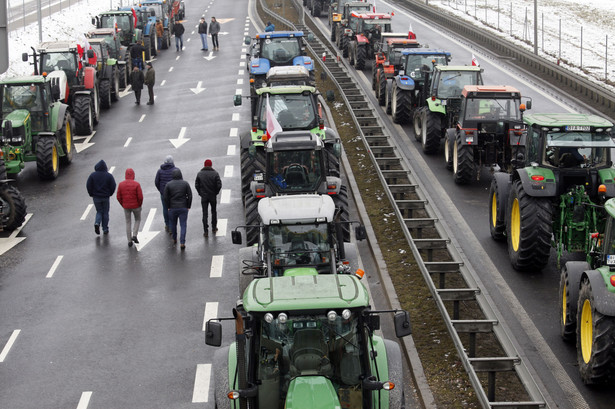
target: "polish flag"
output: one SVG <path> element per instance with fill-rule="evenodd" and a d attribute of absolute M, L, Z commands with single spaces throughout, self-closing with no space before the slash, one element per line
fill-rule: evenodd
<path fill-rule="evenodd" d="M 281 126 L 277 120 L 270 106 L 269 100 L 269 96 L 267 96 L 266 119 L 266 140 L 270 139 L 277 133 L 283 130 Z"/>
<path fill-rule="evenodd" d="M 416 39 L 416 35 L 413 31 L 411 23 L 409 26 L 408 33 L 408 39 Z"/>
<path fill-rule="evenodd" d="M 474 55 L 473 53 L 472 56 L 472 66 L 480 66 L 480 65 L 477 59 Z"/>

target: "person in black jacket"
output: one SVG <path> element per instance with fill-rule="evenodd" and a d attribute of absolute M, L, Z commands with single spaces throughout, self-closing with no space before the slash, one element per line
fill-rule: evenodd
<path fill-rule="evenodd" d="M 176 47 L 177 51 L 179 51 L 183 49 L 183 36 L 185 29 L 183 25 L 178 19 L 173 25 L 172 34 L 175 35 L 176 43 Z"/>
<path fill-rule="evenodd" d="M 202 44 L 202 49 L 200 50 L 207 51 L 208 51 L 207 32 L 207 24 L 205 20 L 205 17 L 201 17 L 200 22 L 198 28 L 198 32 L 201 38 Z"/>
<path fill-rule="evenodd" d="M 86 186 L 89 196 L 93 198 L 93 202 L 96 209 L 95 224 L 94 228 L 96 234 L 100 234 L 100 225 L 102 224 L 104 234 L 109 234 L 109 219 L 110 197 L 115 193 L 116 183 L 114 178 L 108 171 L 107 165 L 104 160 L 100 160 L 95 166 L 95 171 L 90 174 L 86 182 Z"/>
<path fill-rule="evenodd" d="M 169 211 L 169 215 L 171 226 L 171 232 L 173 240 L 173 244 L 177 244 L 177 222 L 179 218 L 181 231 L 180 236 L 180 242 L 181 250 L 185 250 L 185 242 L 188 212 L 191 206 L 192 200 L 192 191 L 189 184 L 182 179 L 182 172 L 178 169 L 174 169 L 172 174 L 173 179 L 166 184 L 164 191 L 164 199 Z"/>
<path fill-rule="evenodd" d="M 167 155 L 164 162 L 157 171 L 155 178 L 155 185 L 159 192 L 163 208 L 163 215 L 165 226 L 165 231 L 170 234 L 171 233 L 168 212 L 168 208 L 165 201 L 164 196 L 164 190 L 167 183 L 173 179 L 173 170 L 177 169 L 179 168 L 175 167 L 173 158 L 171 155 Z"/>
<path fill-rule="evenodd" d="M 201 197 L 201 202 L 203 214 L 203 220 L 204 236 L 208 237 L 208 208 L 211 204 L 212 224 L 212 232 L 215 233 L 218 231 L 217 226 L 217 211 L 216 207 L 217 201 L 217 196 L 221 189 L 222 185 L 220 177 L 217 171 L 212 168 L 212 161 L 208 158 L 204 163 L 204 167 L 198 172 L 195 182 L 195 188 L 197 192 Z"/>
<path fill-rule="evenodd" d="M 145 51 L 145 49 L 141 42 L 140 42 L 133 44 L 130 50 L 130 54 L 132 59 L 132 62 L 133 66 L 137 66 L 140 70 L 143 70 L 144 66 L 143 65 L 143 55 Z"/>
<path fill-rule="evenodd" d="M 135 65 L 131 74 L 130 80 L 131 86 L 135 94 L 136 99 L 135 104 L 139 105 L 140 103 L 141 92 L 143 88 L 144 82 L 144 75 L 142 71 Z"/>

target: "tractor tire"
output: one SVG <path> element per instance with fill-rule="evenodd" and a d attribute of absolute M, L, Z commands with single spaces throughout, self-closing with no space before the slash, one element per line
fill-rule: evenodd
<path fill-rule="evenodd" d="M 387 81 L 385 87 L 386 90 L 385 95 L 385 113 L 391 115 L 392 111 L 392 89 L 393 91 L 392 85 L 392 81 Z"/>
<path fill-rule="evenodd" d="M 434 113 L 427 108 L 426 108 L 422 117 L 423 122 L 421 125 L 421 130 L 422 134 L 421 141 L 423 152 L 427 154 L 437 154 L 440 148 L 441 130 L 441 118 L 440 114 Z"/>
<path fill-rule="evenodd" d="M 229 345 L 215 350 L 214 356 L 213 358 L 212 373 L 216 374 L 214 377 L 214 403 L 216 409 L 231 409 L 231 401 L 227 396 L 229 388 L 229 367 L 228 363 Z"/>
<path fill-rule="evenodd" d="M 387 380 L 394 383 L 395 387 L 386 394 L 380 394 L 381 398 L 386 398 L 388 394 L 388 407 L 391 409 L 400 409 L 404 407 L 403 381 L 404 375 L 402 365 L 403 360 L 399 345 L 395 342 L 388 339 L 384 340 L 388 370 L 388 374 L 380 374 L 385 378 L 382 380 Z"/>
<path fill-rule="evenodd" d="M 73 105 L 73 113 L 75 120 L 75 130 L 76 134 L 81 135 L 88 135 L 92 134 L 94 128 L 94 124 L 93 113 L 91 107 L 90 98 L 85 95 L 79 95 L 74 98 Z"/>
<path fill-rule="evenodd" d="M 397 86 L 393 85 L 392 115 L 392 119 L 394 123 L 400 124 L 404 124 L 409 123 L 410 119 L 410 104 L 411 96 L 409 91 L 403 90 Z"/>
<path fill-rule="evenodd" d="M 169 31 L 167 30 L 165 30 L 163 36 L 161 44 L 163 50 L 164 49 L 168 49 L 170 45 L 170 38 Z"/>
<path fill-rule="evenodd" d="M 252 182 L 255 171 L 259 170 L 265 172 L 266 165 L 265 158 L 265 154 L 262 148 L 258 148 L 254 157 L 250 156 L 247 149 L 243 150 L 240 155 L 241 164 L 242 196 L 245 200 L 246 196 L 250 190 L 250 183 Z"/>
<path fill-rule="evenodd" d="M 109 109 L 111 105 L 111 83 L 109 79 L 105 79 L 100 81 L 99 86 L 99 90 L 101 101 L 100 99 L 100 104 L 103 109 Z"/>
<path fill-rule="evenodd" d="M 98 86 L 96 86 L 91 90 L 92 92 L 90 98 L 91 107 L 93 120 L 94 125 L 98 124 L 100 119 L 100 96 Z"/>
<path fill-rule="evenodd" d="M 58 137 L 61 142 L 62 148 L 65 154 L 65 155 L 60 158 L 60 160 L 63 165 L 67 165 L 71 163 L 74 155 L 75 149 L 72 130 L 72 118 L 68 112 L 65 116 L 63 125 Z"/>
<path fill-rule="evenodd" d="M 529 196 L 524 190 L 520 180 L 516 180 L 512 184 L 507 207 L 507 236 L 509 257 L 512 265 L 516 270 L 536 272 L 544 268 L 549 259 L 551 245 L 552 227 L 552 207 L 548 198 L 534 197 Z"/>
<path fill-rule="evenodd" d="M 331 28 L 331 30 L 330 39 L 333 44 L 337 44 L 336 39 L 336 28 L 335 26 Z M 331 25 L 331 21 L 329 18 L 329 25 Z"/>
<path fill-rule="evenodd" d="M 474 149 L 472 145 L 462 145 L 461 134 L 457 134 L 456 143 L 453 147 L 454 150 L 453 155 L 453 168 L 454 180 L 456 184 L 469 184 L 475 174 Z"/>
<path fill-rule="evenodd" d="M 128 79 L 127 65 L 123 64 L 118 66 L 119 86 L 120 89 L 123 90 L 127 87 L 129 82 Z"/>
<path fill-rule="evenodd" d="M 585 278 L 581 284 L 577 308 L 577 327 L 576 331 L 577 351 L 577 361 L 581 378 L 585 384 L 605 384 L 610 382 L 614 375 L 615 359 L 615 317 L 604 315 L 595 309 L 596 304 L 589 279 Z"/>
<path fill-rule="evenodd" d="M 145 36 L 143 40 L 145 50 L 144 63 L 147 61 L 151 60 L 152 57 L 151 44 L 150 36 Z"/>
<path fill-rule="evenodd" d="M 413 115 L 413 121 L 415 138 L 418 142 L 422 140 L 422 128 L 424 119 L 422 118 L 425 113 L 425 109 L 423 108 L 418 108 L 414 110 Z"/>
<path fill-rule="evenodd" d="M 348 201 L 349 203 L 347 187 L 343 184 L 340 188 L 340 192 L 336 195 L 333 195 L 332 198 L 336 207 L 337 219 L 336 221 L 341 223 L 343 242 L 350 242 L 350 227 L 349 208 Z"/>
<path fill-rule="evenodd" d="M 450 171 L 454 169 L 454 161 L 456 138 L 456 131 L 449 129 L 445 138 L 444 145 L 444 154 L 446 166 L 446 169 Z"/>
<path fill-rule="evenodd" d="M 570 299 L 570 290 L 569 292 L 570 285 L 567 264 L 561 269 L 559 289 L 559 300 L 558 304 L 559 308 L 560 334 L 565 342 L 573 343 L 576 339 L 576 335 L 577 313 L 573 313 L 572 302 L 575 301 Z"/>
<path fill-rule="evenodd" d="M 313 13 L 311 14 L 315 17 L 320 17 L 321 13 L 321 6 L 320 2 L 316 1 L 313 4 L 313 10 L 312 8 Z"/>
<path fill-rule="evenodd" d="M 247 226 L 252 226 L 260 224 L 260 218 L 258 214 L 258 199 L 254 197 L 254 196 L 250 190 L 245 196 L 244 212 L 245 216 L 245 221 Z M 259 233 L 259 229 L 253 227 L 251 228 L 246 228 L 246 246 L 252 246 L 258 242 Z"/>
<path fill-rule="evenodd" d="M 366 46 L 357 46 L 355 49 L 355 68 L 358 70 L 363 70 L 365 67 L 365 63 L 367 59 L 367 53 Z"/>
<path fill-rule="evenodd" d="M 345 58 L 348 58 L 349 54 L 349 48 L 348 46 L 349 40 L 347 36 L 342 36 L 340 42 L 340 48 L 342 52 L 342 56 Z"/>
<path fill-rule="evenodd" d="M 383 69 L 380 69 L 378 73 L 378 77 L 376 87 L 376 95 L 378 102 L 380 106 L 384 106 L 386 102 L 386 91 L 387 83 L 386 76 Z"/>
<path fill-rule="evenodd" d="M 339 159 L 333 151 L 333 144 L 325 144 L 325 149 L 327 156 L 327 169 L 328 171 L 327 176 L 341 177 Z"/>
<path fill-rule="evenodd" d="M 372 63 L 371 71 L 372 73 L 372 79 L 371 83 L 372 87 L 372 90 L 376 91 L 377 87 L 376 85 L 377 81 L 377 79 L 378 69 L 381 67 L 378 67 L 375 60 Z"/>
<path fill-rule="evenodd" d="M 157 34 L 154 30 L 153 36 L 150 36 L 151 42 L 150 47 L 152 51 L 151 54 L 152 54 L 152 58 L 157 57 L 158 50 L 157 47 Z"/>
<path fill-rule="evenodd" d="M 25 220 L 27 209 L 24 198 L 16 188 L 6 183 L 0 184 L 0 200 L 2 212 L 0 215 L 0 227 L 7 231 L 13 231 L 22 225 Z"/>
<path fill-rule="evenodd" d="M 7 179 L 7 175 L 5 163 L 3 159 L 1 157 L 0 159 L 0 181 L 6 180 Z"/>
<path fill-rule="evenodd" d="M 111 71 L 113 72 L 113 76 L 111 84 L 111 101 L 116 103 L 119 99 L 120 86 L 119 82 L 119 72 L 116 65 L 116 67 Z"/>
<path fill-rule="evenodd" d="M 56 179 L 59 173 L 59 160 L 55 137 L 43 137 L 38 140 L 36 148 L 37 166 L 37 172 L 40 179 L 45 180 L 52 180 Z"/>
<path fill-rule="evenodd" d="M 490 233 L 492 238 L 497 241 L 502 241 L 506 240 L 506 208 L 507 204 L 505 199 L 501 198 L 504 187 L 498 185 L 497 179 L 493 176 L 491 183 L 489 193 L 489 219 Z"/>

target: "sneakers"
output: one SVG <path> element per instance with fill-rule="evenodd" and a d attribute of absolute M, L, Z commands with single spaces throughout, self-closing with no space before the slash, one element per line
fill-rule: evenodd
<path fill-rule="evenodd" d="M 147 105 L 154 105 L 154 102 L 150 102 L 152 101 L 148 102 L 147 101 Z"/>
<path fill-rule="evenodd" d="M 94 230 L 97 235 L 100 235 L 100 226 L 96 224 L 95 223 Z"/>
<path fill-rule="evenodd" d="M 181 251 L 184 251 L 186 246 L 184 245 L 186 244 L 181 244 L 180 247 Z"/>
<path fill-rule="evenodd" d="M 137 245 L 139 242 L 137 238 L 137 236 L 133 236 L 132 238 L 132 242 L 136 243 Z"/>
<path fill-rule="evenodd" d="M 109 230 L 105 230 L 107 231 L 103 231 L 104 236 L 105 235 L 109 234 Z"/>

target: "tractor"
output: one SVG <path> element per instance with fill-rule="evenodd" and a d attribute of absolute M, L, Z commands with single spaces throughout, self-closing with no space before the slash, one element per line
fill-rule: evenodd
<path fill-rule="evenodd" d="M 596 216 L 588 217 L 583 212 L 583 206 L 575 206 L 585 203 L 590 209 L 615 196 L 615 170 L 612 166 L 611 149 L 615 147 L 615 143 L 612 139 L 612 123 L 598 116 L 582 114 L 533 114 L 522 117 L 528 131 L 521 135 L 518 143 L 526 148 L 516 152 L 511 173 L 495 172 L 491 183 L 489 197 L 489 220 L 491 237 L 497 240 L 507 240 L 509 257 L 512 265 L 516 270 L 534 272 L 539 271 L 548 263 L 551 246 L 557 247 L 558 261 L 563 251 L 574 252 L 586 252 L 589 233 L 601 230 L 595 220 Z"/>
<path fill-rule="evenodd" d="M 75 123 L 75 133 L 79 135 L 90 135 L 99 121 L 100 115 L 100 106 L 99 85 L 96 73 L 97 57 L 92 49 L 85 50 L 81 45 L 66 41 L 59 41 L 55 42 L 42 42 L 37 49 L 32 48 L 32 56 L 35 75 L 46 75 L 48 80 L 57 81 L 60 92 L 60 100 L 69 106 L 70 111 Z M 22 53 L 22 61 L 28 61 L 29 57 L 28 53 Z"/>
<path fill-rule="evenodd" d="M 385 104 L 386 88 L 386 84 L 387 80 L 395 77 L 402 68 L 403 58 L 402 52 L 406 49 L 420 47 L 420 44 L 414 39 L 408 39 L 407 34 L 399 33 L 382 33 L 381 43 L 377 47 L 372 65 L 372 88 L 376 93 L 380 106 Z"/>
<path fill-rule="evenodd" d="M 381 38 L 382 34 L 391 32 L 391 15 L 384 13 L 369 13 L 353 11 L 350 16 L 348 26 L 345 30 L 345 37 L 347 38 L 348 50 L 348 56 L 350 64 L 355 66 L 356 70 L 364 70 L 367 60 L 373 60 L 375 55 L 375 50 Z"/>
<path fill-rule="evenodd" d="M 97 56 L 97 64 L 96 68 L 99 87 L 100 103 L 102 108 L 106 109 L 110 108 L 111 102 L 116 102 L 119 98 L 119 73 L 117 60 L 110 57 L 109 51 L 109 47 L 104 38 L 93 38 L 88 42 Z"/>
<path fill-rule="evenodd" d="M 109 28 L 114 29 L 119 36 L 121 44 L 129 49 L 127 53 L 130 56 L 130 47 L 135 44 L 143 41 L 143 32 L 137 27 L 138 19 L 136 11 L 131 8 L 126 10 L 111 10 L 92 18 L 92 24 L 96 26 L 96 28 Z"/>
<path fill-rule="evenodd" d="M 108 47 L 109 57 L 115 59 L 117 68 L 120 89 L 124 89 L 128 86 L 130 73 L 132 70 L 132 62 L 127 47 L 121 44 L 119 34 L 118 36 L 114 28 L 101 28 L 97 29 L 93 29 L 86 34 L 89 39 L 104 39 Z"/>
<path fill-rule="evenodd" d="M 415 125 L 415 138 L 421 141 L 423 151 L 427 154 L 433 154 L 439 152 L 441 140 L 445 138 L 447 129 L 455 126 L 457 122 L 461 105 L 463 87 L 467 85 L 483 85 L 482 69 L 476 66 L 451 66 L 435 65 L 433 69 L 433 75 L 430 81 L 430 88 L 426 98 L 420 101 L 421 107 L 414 110 L 413 118 Z"/>
<path fill-rule="evenodd" d="M 306 5 L 312 16 L 316 17 L 320 17 L 322 13 L 328 13 L 328 11 L 331 0 L 308 0 Z"/>
<path fill-rule="evenodd" d="M 522 120 L 523 112 L 527 109 L 531 109 L 531 99 L 522 105 L 521 94 L 515 87 L 504 86 L 467 85 L 463 88 L 460 111 L 456 127 L 447 129 L 444 150 L 444 154 L 448 170 L 453 170 L 455 184 L 466 184 L 474 180 L 479 180 L 482 166 L 491 166 L 492 172 L 495 165 L 500 170 L 508 172 L 512 171 L 512 163 L 525 148 L 520 142 L 525 132 L 525 127 Z"/>
<path fill-rule="evenodd" d="M 157 55 L 157 49 L 158 45 L 156 27 L 156 18 L 154 15 L 154 9 L 149 7 L 141 6 L 139 7 L 136 6 L 132 7 L 119 8 L 121 10 L 127 11 L 134 10 L 137 17 L 137 29 L 142 33 L 142 42 L 144 49 L 144 61 L 150 60 Z"/>
<path fill-rule="evenodd" d="M 170 30 L 172 22 L 170 17 L 167 11 L 166 0 L 148 0 L 140 2 L 140 5 L 147 8 L 152 11 L 152 15 L 155 27 L 156 20 L 160 20 L 163 24 L 164 30 L 164 34 L 162 40 L 162 49 L 168 49 L 171 45 L 171 37 Z M 182 21 L 185 17 L 183 2 L 180 1 L 177 12 L 178 13 L 177 18 Z"/>
<path fill-rule="evenodd" d="M 59 171 L 60 162 L 67 165 L 72 161 L 74 149 L 72 130 L 74 125 L 67 105 L 59 101 L 60 91 L 56 78 L 41 75 L 10 78 L 0 81 L 0 103 L 2 115 L 0 143 L 0 156 L 3 160 L 2 173 L 8 175 L 18 174 L 25 166 L 25 162 L 35 161 L 37 165 L 37 172 L 40 179 L 49 180 L 57 178 Z"/>
<path fill-rule="evenodd" d="M 354 11 L 361 13 L 365 12 L 369 12 L 373 9 L 370 4 L 363 1 L 356 1 L 339 0 L 337 4 L 337 13 L 332 13 L 332 32 L 331 36 L 336 38 L 332 38 L 344 58 L 348 57 L 348 47 L 349 37 L 346 35 L 352 33 L 352 30 L 349 30 L 349 22 L 351 13 Z"/>
<path fill-rule="evenodd" d="M 6 167 L 2 158 L 0 155 L 0 232 L 5 231 L 13 231 L 22 225 L 25 220 L 27 209 L 24 197 L 21 194 L 18 189 L 10 185 L 7 176 Z"/>
<path fill-rule="evenodd" d="M 380 314 L 393 312 L 396 337 L 402 337 L 411 334 L 409 314 L 405 311 L 373 311 L 370 306 L 369 292 L 355 275 L 331 274 L 283 276 L 252 280 L 233 312 L 235 332 L 234 342 L 214 353 L 212 371 L 216 374 L 214 382 L 214 405 L 220 409 L 243 407 L 258 408 L 405 408 L 403 385 L 403 358 L 398 343 L 383 338 L 375 333 L 380 327 Z M 222 345 L 222 321 L 233 318 L 213 318 L 206 323 L 205 344 L 218 347 Z"/>

